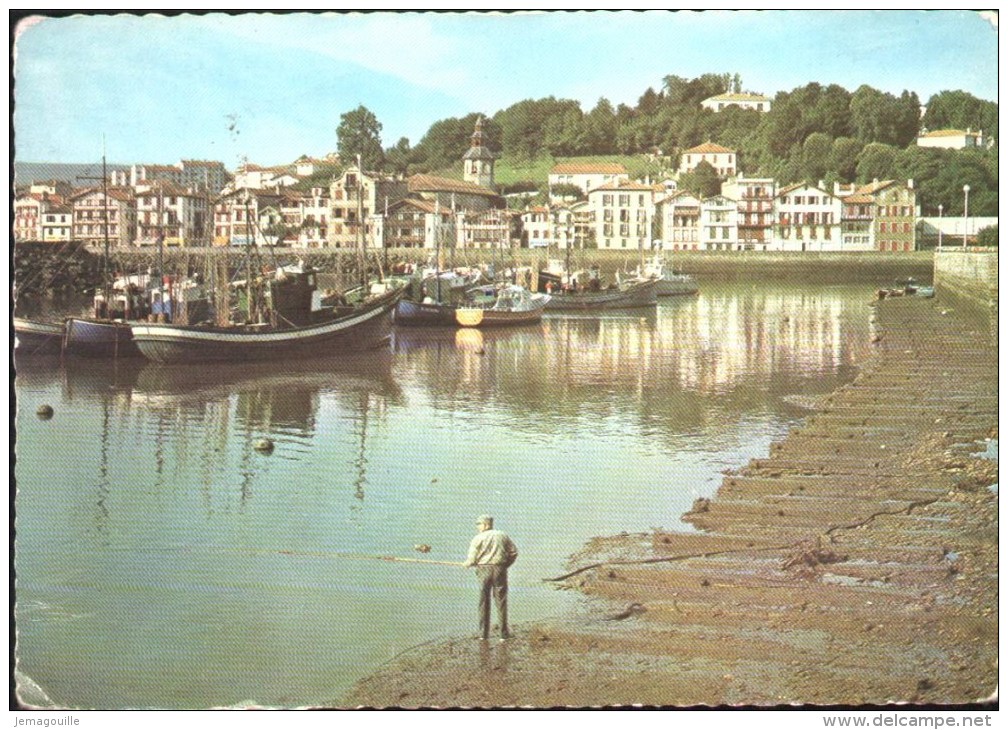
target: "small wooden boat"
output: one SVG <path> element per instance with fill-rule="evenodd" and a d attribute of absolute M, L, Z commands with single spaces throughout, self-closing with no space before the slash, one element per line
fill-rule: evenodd
<path fill-rule="evenodd" d="M 72 317 L 66 321 L 66 351 L 73 355 L 98 358 L 139 357 L 141 353 L 134 344 L 130 324 L 125 320 Z"/>
<path fill-rule="evenodd" d="M 432 300 L 418 302 L 404 298 L 398 302 L 395 312 L 395 323 L 410 326 L 454 326 L 456 322 L 456 307 L 452 305 L 439 303 Z"/>
<path fill-rule="evenodd" d="M 272 303 L 266 322 L 256 320 L 224 326 L 199 324 L 181 325 L 154 323 L 135 323 L 131 325 L 133 339 L 141 353 L 150 360 L 161 363 L 179 363 L 205 361 L 224 361 L 231 362 L 309 357 L 329 357 L 373 348 L 390 337 L 392 312 L 406 289 L 400 284 L 373 284 L 367 292 L 347 292 L 343 300 L 353 302 L 324 307 L 316 296 L 315 271 L 301 267 L 281 267 L 265 283 L 265 300 Z M 247 282 L 238 282 L 249 291 Z"/>
<path fill-rule="evenodd" d="M 17 317 L 13 317 L 13 324 L 15 335 L 15 349 L 18 355 L 30 355 L 57 354 L 61 351 L 65 334 L 65 323 L 51 323 Z"/>
<path fill-rule="evenodd" d="M 540 321 L 545 307 L 550 299 L 549 295 L 538 293 L 530 293 L 526 288 L 513 285 L 505 285 L 500 288 L 493 286 L 476 287 L 468 292 L 469 301 L 467 306 L 456 309 L 456 322 L 463 327 L 483 327 L 530 324 Z"/>

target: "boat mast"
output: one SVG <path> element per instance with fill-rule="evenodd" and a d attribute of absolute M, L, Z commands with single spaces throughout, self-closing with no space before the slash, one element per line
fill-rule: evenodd
<path fill-rule="evenodd" d="M 357 158 L 357 225 L 358 255 L 361 285 L 362 290 L 361 295 L 362 300 L 366 295 L 367 281 L 365 269 L 364 236 L 363 223 L 363 184 L 362 177 L 363 173 L 362 164 L 362 157 L 358 153 Z"/>
<path fill-rule="evenodd" d="M 109 204 L 107 180 L 108 181 L 104 136 L 103 137 L 102 176 L 103 196 L 103 224 L 104 246 L 104 279 L 106 307 L 108 308 L 111 304 L 111 287 L 109 267 L 110 252 L 109 231 L 109 219 L 108 208 Z"/>

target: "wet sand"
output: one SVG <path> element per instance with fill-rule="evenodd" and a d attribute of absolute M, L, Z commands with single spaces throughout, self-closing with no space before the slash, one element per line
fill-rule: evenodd
<path fill-rule="evenodd" d="M 962 318 L 939 301 L 907 297 L 880 301 L 872 312 L 876 353 L 855 381 L 809 407 L 809 416 L 765 457 L 727 475 L 713 500 L 699 500 L 683 519 L 700 530 L 692 533 L 662 532 L 596 538 L 572 559 L 568 575 L 552 577 L 562 589 L 580 590 L 590 598 L 579 613 L 516 628 L 515 639 L 483 642 L 469 636 L 416 648 L 358 683 L 341 705 L 428 707 L 507 706 L 873 704 L 896 702 L 956 704 L 990 699 L 997 682 L 997 493 L 987 487 L 997 481 L 997 463 L 975 456 L 986 438 L 997 437 L 997 353 L 986 326 Z"/>

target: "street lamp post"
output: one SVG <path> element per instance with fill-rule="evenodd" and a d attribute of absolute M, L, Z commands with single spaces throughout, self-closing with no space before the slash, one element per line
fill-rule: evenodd
<path fill-rule="evenodd" d="M 941 251 L 942 249 L 942 219 L 943 205 L 939 204 L 938 208 L 939 212 L 938 238 L 938 250 Z"/>
<path fill-rule="evenodd" d="M 967 184 L 963 186 L 964 198 L 964 222 L 963 245 L 964 250 L 967 246 L 968 218 L 968 194 L 970 190 L 970 186 Z"/>

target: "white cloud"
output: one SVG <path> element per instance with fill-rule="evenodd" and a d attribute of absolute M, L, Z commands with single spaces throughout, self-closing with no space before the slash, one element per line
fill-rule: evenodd
<path fill-rule="evenodd" d="M 998 28 L 998 11 L 994 11 L 982 11 L 979 13 L 980 17 L 990 23 L 996 31 Z"/>

